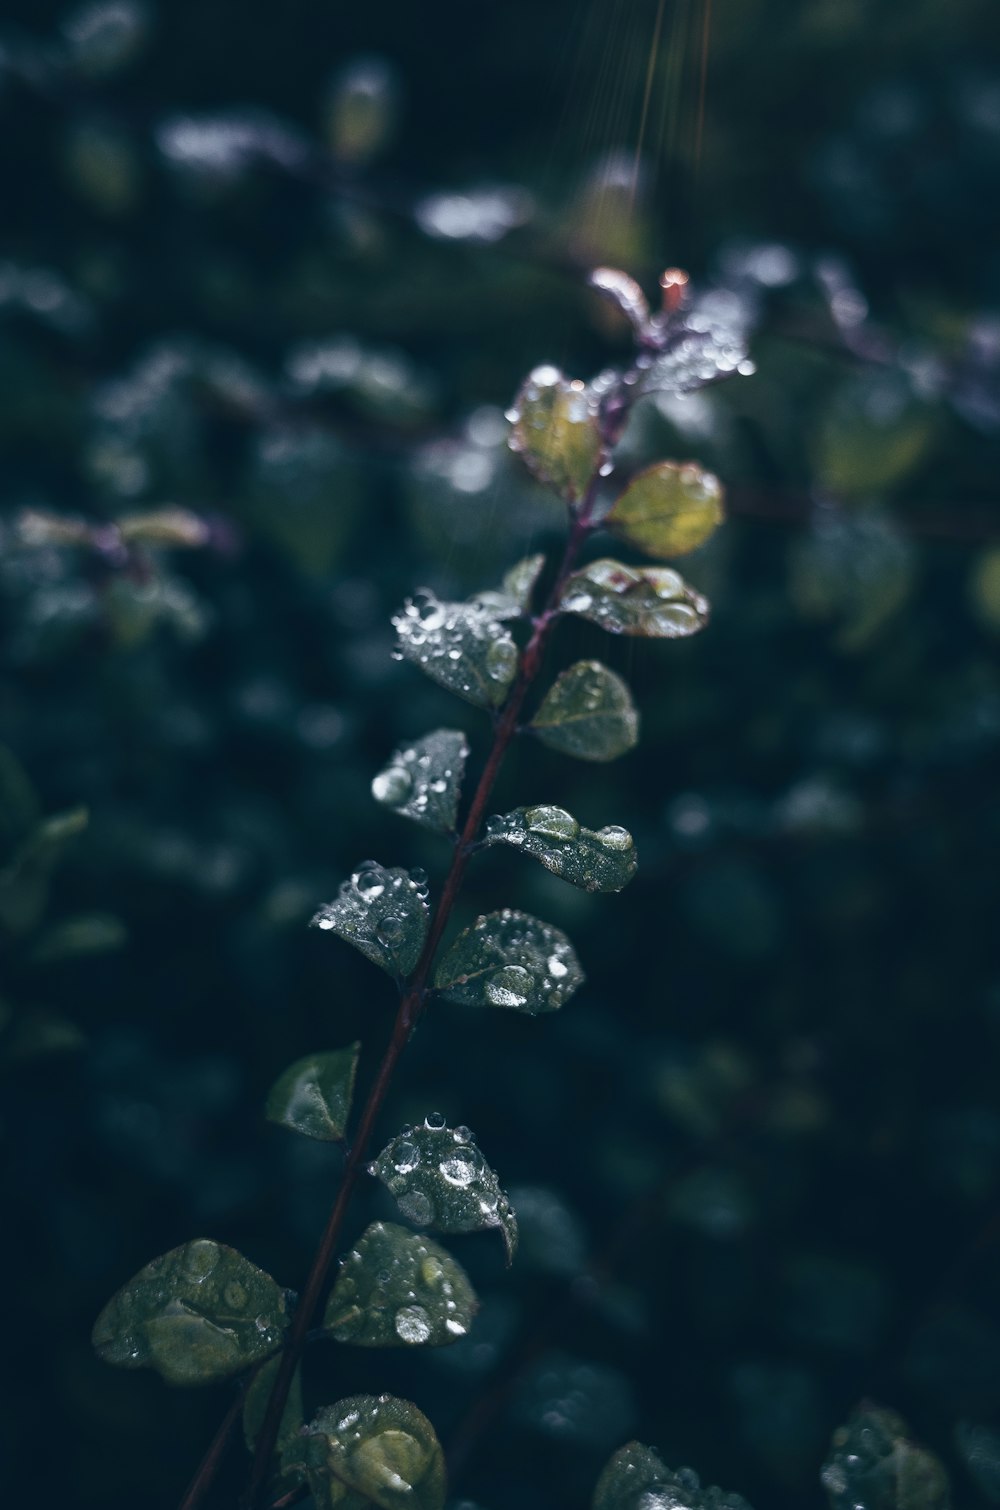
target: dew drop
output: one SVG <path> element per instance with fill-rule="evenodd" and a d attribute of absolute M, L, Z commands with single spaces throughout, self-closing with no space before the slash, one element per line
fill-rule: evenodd
<path fill-rule="evenodd" d="M 605 827 L 598 831 L 596 837 L 599 843 L 607 850 L 618 853 L 628 852 L 633 846 L 634 841 L 629 831 L 622 827 L 613 825 Z"/>
<path fill-rule="evenodd" d="M 403 1174 L 408 1173 L 414 1169 L 421 1161 L 420 1151 L 415 1144 L 405 1141 L 396 1143 L 393 1152 L 393 1165 L 396 1172 Z"/>
<path fill-rule="evenodd" d="M 471 1185 L 480 1173 L 481 1161 L 475 1150 L 466 1149 L 461 1151 L 457 1151 L 442 1160 L 439 1166 L 439 1172 L 449 1184 L 460 1187 Z"/>
<path fill-rule="evenodd" d="M 375 800 L 393 806 L 400 806 L 412 793 L 412 781 L 408 773 L 404 768 L 391 766 L 376 776 L 372 783 L 372 792 Z"/>
<path fill-rule="evenodd" d="M 425 1120 L 425 1127 L 430 1130 L 442 1130 L 446 1125 L 446 1119 L 443 1114 L 436 1112 L 431 1112 L 426 1115 Z"/>
<path fill-rule="evenodd" d="M 523 967 L 514 965 L 505 967 L 495 972 L 485 984 L 484 995 L 491 1004 L 496 1006 L 518 1008 L 525 1006 L 530 998 L 535 978 Z"/>
<path fill-rule="evenodd" d="M 398 1206 L 403 1215 L 418 1225 L 428 1225 L 433 1218 L 434 1210 L 432 1202 L 424 1193 L 417 1191 L 406 1191 L 397 1198 Z"/>
<path fill-rule="evenodd" d="M 527 809 L 524 815 L 526 825 L 531 832 L 544 837 L 565 841 L 571 841 L 579 835 L 580 825 L 567 811 L 558 807 L 543 805 Z"/>
<path fill-rule="evenodd" d="M 431 1326 L 427 1313 L 422 1307 L 414 1305 L 402 1308 L 396 1313 L 394 1323 L 395 1331 L 402 1341 L 409 1344 L 419 1344 L 427 1341 L 431 1333 Z"/>

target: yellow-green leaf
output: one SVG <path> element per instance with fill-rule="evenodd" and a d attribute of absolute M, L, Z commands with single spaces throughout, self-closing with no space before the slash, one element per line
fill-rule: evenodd
<path fill-rule="evenodd" d="M 695 463 L 662 461 L 637 474 L 616 501 L 603 522 L 628 544 L 653 558 L 672 558 L 695 550 L 709 539 L 723 519 L 723 490 L 718 478 Z"/>

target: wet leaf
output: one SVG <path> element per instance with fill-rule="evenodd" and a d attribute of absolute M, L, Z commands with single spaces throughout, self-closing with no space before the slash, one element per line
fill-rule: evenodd
<path fill-rule="evenodd" d="M 227 1378 L 264 1359 L 278 1347 L 289 1322 L 286 1295 L 270 1277 L 235 1250 L 207 1239 L 193 1240 L 152 1261 L 119 1290 L 97 1318 L 92 1335 L 93 1346 L 103 1361 L 129 1368 L 152 1367 L 170 1384 L 197 1385 Z"/>
<path fill-rule="evenodd" d="M 429 924 L 428 888 L 424 871 L 382 867 L 373 861 L 364 861 L 341 886 L 338 899 L 320 908 L 311 924 L 323 930 L 333 931 L 394 977 L 406 977 L 415 967 L 423 948 Z"/>
<path fill-rule="evenodd" d="M 531 721 L 530 727 L 544 744 L 556 750 L 586 760 L 604 762 L 620 757 L 636 745 L 639 731 L 639 717 L 627 685 L 616 673 L 598 661 L 581 661 L 561 673 Z"/>
<path fill-rule="evenodd" d="M 702 1488 L 698 1474 L 689 1468 L 670 1470 L 653 1450 L 637 1442 L 631 1442 L 617 1451 L 606 1465 L 597 1483 L 591 1510 L 749 1510 L 747 1503 L 739 1494 L 725 1492 L 713 1486 Z"/>
<path fill-rule="evenodd" d="M 244 1437 L 248 1451 L 252 1452 L 263 1423 L 271 1393 L 276 1381 L 281 1359 L 277 1357 L 260 1367 L 247 1388 L 243 1404 L 243 1425 Z M 304 1424 L 304 1413 L 301 1370 L 297 1368 L 294 1372 L 287 1400 L 282 1415 L 276 1447 L 279 1453 L 285 1452 Z"/>
<path fill-rule="evenodd" d="M 339 1141 L 345 1137 L 361 1044 L 356 1042 L 344 1049 L 318 1053 L 301 1058 L 286 1069 L 271 1089 L 266 1102 L 266 1117 L 270 1121 L 311 1138 L 323 1141 Z"/>
<path fill-rule="evenodd" d="M 431 1422 L 410 1402 L 385 1395 L 349 1397 L 321 1411 L 307 1428 L 304 1444 L 304 1460 L 310 1488 L 318 1510 L 361 1510 L 373 1504 L 383 1510 L 443 1510 L 446 1490 L 444 1456 Z"/>
<path fill-rule="evenodd" d="M 468 1333 L 479 1302 L 463 1269 L 439 1243 L 394 1224 L 377 1222 L 368 1227 L 351 1253 L 343 1260 L 337 1281 L 327 1303 L 323 1324 L 324 1332 L 338 1342 L 374 1347 L 452 1344 Z"/>
<path fill-rule="evenodd" d="M 648 555 L 662 559 L 686 554 L 705 543 L 723 520 L 723 489 L 717 478 L 696 464 L 662 461 L 635 475 L 602 522 L 625 542 Z"/>
<path fill-rule="evenodd" d="M 401 1213 L 414 1224 L 447 1233 L 463 1233 L 496 1227 L 501 1230 L 510 1264 L 517 1246 L 517 1220 L 494 1172 L 486 1163 L 467 1127 L 449 1129 L 440 1115 L 430 1114 L 421 1127 L 404 1129 L 380 1154 L 370 1169 L 395 1197 Z"/>
<path fill-rule="evenodd" d="M 589 285 L 603 297 L 616 306 L 637 332 L 643 330 L 650 318 L 650 310 L 644 291 L 634 279 L 619 269 L 598 266 L 588 276 Z"/>
<path fill-rule="evenodd" d="M 522 612 L 530 611 L 533 593 L 546 561 L 544 554 L 534 554 L 519 561 L 504 575 L 502 586 L 504 593 L 514 601 Z"/>
<path fill-rule="evenodd" d="M 550 486 L 568 501 L 575 502 L 585 492 L 600 463 L 602 442 L 595 397 L 581 381 L 569 381 L 553 366 L 541 366 L 531 373 L 518 393 L 510 416 L 512 427 L 509 443 L 537 479 Z"/>
<path fill-rule="evenodd" d="M 510 1008 L 533 1015 L 560 1009 L 585 979 L 569 939 L 561 931 L 524 913 L 507 909 L 480 917 L 455 940 L 436 969 L 435 986 L 445 999 L 461 1005 Z"/>
<path fill-rule="evenodd" d="M 529 807 L 488 818 L 483 842 L 486 846 L 503 843 L 519 849 L 537 859 L 552 873 L 585 890 L 595 892 L 619 892 L 633 877 L 637 868 L 635 845 L 630 833 L 620 826 L 608 826 L 596 832 L 583 827 L 564 809 L 548 805 Z"/>
<path fill-rule="evenodd" d="M 908 1424 L 897 1413 L 871 1404 L 857 1408 L 846 1424 L 834 1432 L 831 1451 L 820 1475 L 832 1510 L 949 1510 L 951 1499 L 949 1483 L 944 1468 L 932 1453 L 910 1441 Z"/>
<path fill-rule="evenodd" d="M 397 657 L 409 660 L 444 687 L 480 707 L 498 707 L 504 700 L 518 669 L 517 645 L 494 612 L 474 601 L 469 603 L 442 603 L 431 593 L 425 592 L 407 600 L 402 611 L 392 619 L 398 635 Z"/>
<path fill-rule="evenodd" d="M 458 731 L 438 730 L 397 750 L 387 765 L 372 781 L 372 792 L 376 801 L 421 824 L 440 832 L 449 833 L 455 831 L 462 780 L 469 751 L 464 734 Z"/>
<path fill-rule="evenodd" d="M 674 638 L 692 635 L 704 627 L 708 620 L 709 608 L 707 601 L 684 582 L 678 573 L 666 567 L 633 568 L 606 558 L 591 563 L 568 579 L 560 604 L 561 610 L 594 622 L 610 633 L 652 638 Z"/>

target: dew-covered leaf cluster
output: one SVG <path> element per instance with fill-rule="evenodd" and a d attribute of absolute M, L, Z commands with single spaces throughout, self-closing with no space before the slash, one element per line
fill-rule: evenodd
<path fill-rule="evenodd" d="M 571 942 L 559 929 L 512 908 L 480 917 L 456 939 L 440 960 L 435 973 L 435 987 L 444 999 L 460 1005 L 507 1008 L 533 1015 L 560 1009 L 585 979 Z"/>
<path fill-rule="evenodd" d="M 698 1474 L 690 1468 L 668 1469 L 654 1450 L 633 1441 L 615 1453 L 602 1472 L 594 1493 L 592 1510 L 751 1510 L 740 1494 L 725 1492 L 714 1486 L 702 1487 Z"/>
<path fill-rule="evenodd" d="M 395 1198 L 401 1213 L 415 1225 L 446 1233 L 464 1233 L 497 1228 L 503 1237 L 508 1263 L 512 1261 L 517 1244 L 517 1219 L 494 1171 L 488 1166 L 468 1127 L 449 1128 L 441 1114 L 431 1112 L 420 1126 L 404 1128 L 380 1153 L 370 1169 Z"/>
<path fill-rule="evenodd" d="M 502 844 L 516 848 L 538 860 L 547 870 L 581 889 L 592 892 L 616 892 L 622 890 L 635 875 L 638 863 L 634 841 L 629 831 L 618 825 L 608 825 L 596 831 L 585 828 L 566 810 L 552 805 L 539 805 L 493 816 L 487 820 L 483 842 L 487 846 Z"/>
<path fill-rule="evenodd" d="M 332 902 L 321 907 L 312 920 L 315 927 L 332 932 L 352 944 L 369 959 L 393 976 L 404 977 L 414 969 L 422 951 L 429 925 L 428 884 L 425 872 L 382 867 L 375 862 L 362 862 L 349 878 L 342 883 L 338 897 Z"/>
<path fill-rule="evenodd" d="M 335 1341 L 364 1347 L 438 1346 L 453 1344 L 468 1333 L 479 1304 L 464 1270 L 443 1247 L 426 1237 L 391 1223 L 376 1222 L 369 1226 L 342 1262 L 336 1282 L 327 1302 L 322 1324 L 324 1333 Z"/>
<path fill-rule="evenodd" d="M 277 1350 L 289 1323 L 288 1296 L 273 1279 L 233 1249 L 207 1239 L 193 1240 L 151 1261 L 112 1297 L 94 1324 L 92 1340 L 102 1360 L 127 1368 L 151 1367 L 172 1385 L 208 1384 L 240 1372 Z"/>

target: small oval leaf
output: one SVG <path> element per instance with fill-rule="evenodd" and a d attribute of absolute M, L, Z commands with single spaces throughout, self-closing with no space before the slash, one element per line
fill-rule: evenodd
<path fill-rule="evenodd" d="M 288 1067 L 275 1083 L 267 1098 L 265 1113 L 268 1120 L 305 1136 L 322 1141 L 338 1141 L 344 1138 L 351 1105 L 361 1043 L 356 1042 L 344 1049 L 305 1056 Z"/>
<path fill-rule="evenodd" d="M 709 606 L 706 600 L 685 583 L 677 572 L 665 567 L 632 568 L 606 558 L 591 563 L 568 579 L 560 604 L 561 610 L 596 623 L 607 632 L 647 638 L 675 638 L 689 636 L 701 630 L 708 621 Z"/>
<path fill-rule="evenodd" d="M 847 1423 L 834 1433 L 830 1455 L 820 1475 L 832 1510 L 911 1510 L 949 1510 L 951 1499 L 948 1477 L 937 1457 L 911 1440 L 907 1423 L 893 1411 L 867 1403 L 854 1411 Z"/>
<path fill-rule="evenodd" d="M 637 868 L 635 845 L 630 833 L 620 826 L 608 826 L 596 832 L 583 827 L 566 810 L 550 805 L 516 809 L 504 815 L 495 815 L 487 820 L 483 845 L 506 844 L 519 849 L 535 858 L 552 873 L 585 890 L 595 892 L 619 892 L 633 877 Z"/>
<path fill-rule="evenodd" d="M 397 658 L 409 660 L 446 689 L 481 707 L 497 707 L 504 701 L 519 666 L 516 643 L 495 613 L 480 603 L 441 603 L 432 593 L 426 592 L 406 601 L 403 610 L 392 619 L 398 638 Z"/>
<path fill-rule="evenodd" d="M 335 1341 L 370 1347 L 450 1345 L 467 1334 L 479 1304 L 464 1270 L 439 1243 L 394 1224 L 377 1222 L 370 1225 L 343 1262 L 324 1314 L 323 1331 Z"/>
<path fill-rule="evenodd" d="M 603 297 L 616 306 L 637 332 L 643 331 L 650 319 L 650 309 L 644 292 L 636 280 L 621 270 L 607 267 L 596 267 L 588 276 L 588 284 Z"/>
<path fill-rule="evenodd" d="M 281 1359 L 277 1357 L 267 1362 L 257 1370 L 246 1390 L 243 1403 L 243 1425 L 244 1437 L 248 1451 L 253 1452 L 264 1419 L 280 1365 Z M 296 1368 L 283 1412 L 276 1445 L 277 1451 L 283 1455 L 302 1429 L 304 1417 L 301 1370 Z"/>
<path fill-rule="evenodd" d="M 449 1129 L 438 1114 L 431 1114 L 419 1128 L 406 1128 L 386 1146 L 369 1169 L 393 1194 L 403 1215 L 414 1224 L 447 1233 L 460 1233 L 500 1228 L 510 1265 L 517 1245 L 517 1220 L 493 1170 L 487 1165 L 468 1128 Z"/>
<path fill-rule="evenodd" d="M 628 544 L 648 555 L 659 558 L 670 558 L 688 553 L 705 543 L 723 520 L 723 490 L 718 478 L 695 463 L 662 461 L 635 475 L 602 522 Z"/>
<path fill-rule="evenodd" d="M 582 497 L 599 466 L 603 446 L 595 396 L 581 381 L 568 381 L 556 367 L 542 366 L 532 372 L 520 389 L 509 415 L 513 426 L 509 441 L 510 448 L 519 454 L 531 473 L 571 503 Z"/>
<path fill-rule="evenodd" d="M 366 860 L 341 886 L 338 899 L 321 907 L 312 920 L 312 925 L 324 930 L 333 931 L 394 977 L 405 977 L 414 969 L 422 951 L 429 925 L 428 889 L 424 872 L 385 867 Z"/>
<path fill-rule="evenodd" d="M 464 734 L 458 731 L 438 730 L 396 751 L 388 764 L 372 781 L 372 792 L 375 800 L 404 816 L 439 832 L 449 833 L 455 830 L 462 781 L 469 750 Z"/>
<path fill-rule="evenodd" d="M 190 1241 L 147 1264 L 109 1301 L 95 1323 L 91 1341 L 102 1360 L 128 1368 L 153 1367 L 169 1384 L 198 1385 L 233 1376 L 276 1351 L 289 1322 L 286 1295 L 271 1277 L 233 1249 L 206 1239 Z"/>
<path fill-rule="evenodd" d="M 505 595 L 515 602 L 522 614 L 530 611 L 534 591 L 545 565 L 546 557 L 539 553 L 524 558 L 518 562 L 503 576 L 502 589 Z"/>
<path fill-rule="evenodd" d="M 585 980 L 569 939 L 559 930 L 524 913 L 507 909 L 480 917 L 455 940 L 436 969 L 435 986 L 445 999 L 460 1005 L 506 1007 L 533 1015 L 559 1009 Z"/>
<path fill-rule="evenodd" d="M 358 1510 L 373 1504 L 384 1510 L 443 1510 L 446 1490 L 444 1454 L 430 1421 L 410 1402 L 386 1395 L 349 1397 L 321 1411 L 306 1429 L 304 1459 L 310 1488 L 318 1510 Z"/>
<path fill-rule="evenodd" d="M 559 675 L 531 722 L 530 727 L 544 744 L 560 752 L 591 761 L 606 762 L 625 754 L 637 744 L 639 731 L 639 717 L 626 682 L 601 662 L 591 660 L 578 662 Z"/>
<path fill-rule="evenodd" d="M 751 1510 L 746 1501 L 738 1494 L 725 1492 L 715 1487 L 702 1488 L 698 1474 L 689 1468 L 670 1470 L 653 1450 L 637 1442 L 631 1442 L 617 1451 L 606 1465 L 597 1483 L 591 1510 L 729 1510 Z"/>

